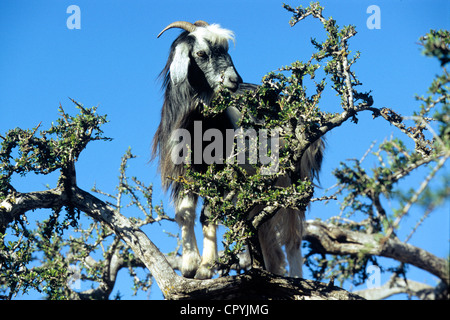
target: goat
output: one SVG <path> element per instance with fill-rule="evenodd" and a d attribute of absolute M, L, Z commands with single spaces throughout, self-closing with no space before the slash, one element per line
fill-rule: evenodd
<path fill-rule="evenodd" d="M 183 276 L 204 279 L 212 277 L 214 264 L 217 260 L 216 225 L 201 217 L 203 236 L 203 255 L 200 257 L 194 230 L 196 205 L 198 197 L 191 193 L 184 193 L 181 182 L 168 178 L 184 176 L 186 168 L 181 163 L 174 163 L 172 156 L 175 143 L 171 134 L 179 128 L 193 134 L 195 122 L 201 121 L 203 133 L 212 128 L 225 132 L 228 129 L 235 129 L 240 113 L 235 107 L 231 107 L 215 117 L 206 119 L 201 112 L 202 105 L 210 103 L 216 91 L 222 86 L 237 93 L 247 90 L 255 90 L 258 86 L 244 83 L 235 68 L 228 52 L 228 42 L 234 39 L 233 31 L 221 28 L 218 24 L 209 24 L 203 21 L 193 23 L 178 21 L 170 24 L 159 33 L 158 38 L 170 28 L 179 28 L 184 30 L 172 43 L 167 62 L 160 75 L 163 79 L 164 101 L 161 113 L 161 120 L 153 140 L 152 158 L 159 154 L 159 168 L 164 189 L 171 189 L 171 196 L 175 206 L 175 216 L 182 232 L 182 255 L 181 272 Z M 292 209 L 279 209 L 273 218 L 262 225 L 258 233 L 266 270 L 283 275 L 285 262 L 282 246 L 285 245 L 287 257 L 290 266 L 289 275 L 295 277 L 302 277 L 302 259 L 300 247 L 303 233 L 304 212 Z M 323 143 L 320 138 L 309 147 L 299 163 L 300 176 L 311 178 L 317 177 L 322 162 Z M 193 169 L 203 172 L 208 166 L 203 162 L 193 164 Z M 281 187 L 289 186 L 289 178 L 279 178 L 276 184 Z M 195 138 L 194 141 L 187 143 L 190 150 L 197 151 Z M 203 208 L 201 216 L 209 216 L 209 208 Z M 262 209 L 257 207 L 253 211 Z"/>

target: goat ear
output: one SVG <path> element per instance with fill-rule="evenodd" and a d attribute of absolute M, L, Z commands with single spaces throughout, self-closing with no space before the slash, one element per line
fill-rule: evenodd
<path fill-rule="evenodd" d="M 187 74 L 190 60 L 189 55 L 189 48 L 187 44 L 181 42 L 175 49 L 174 56 L 172 62 L 170 66 L 170 76 L 171 80 L 175 85 L 180 83 L 187 78 Z"/>

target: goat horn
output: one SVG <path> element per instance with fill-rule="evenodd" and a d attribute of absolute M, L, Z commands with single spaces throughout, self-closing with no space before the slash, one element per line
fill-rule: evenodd
<path fill-rule="evenodd" d="M 206 22 L 202 20 L 199 20 L 195 22 L 194 25 L 197 26 L 206 27 L 204 26 L 209 26 L 209 23 Z"/>
<path fill-rule="evenodd" d="M 174 28 L 180 28 L 189 32 L 194 32 L 192 31 L 196 30 L 197 26 L 202 25 L 203 27 L 203 23 L 207 23 L 203 21 L 198 21 L 194 24 L 193 24 L 189 22 L 181 21 L 177 21 L 170 24 L 166 27 L 158 34 L 157 38 L 159 38 L 163 33 L 169 29 Z M 200 24 L 196 24 L 199 23 L 200 22 Z"/>

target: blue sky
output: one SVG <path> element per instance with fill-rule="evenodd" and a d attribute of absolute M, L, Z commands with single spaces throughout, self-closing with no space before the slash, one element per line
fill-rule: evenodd
<path fill-rule="evenodd" d="M 154 185 L 154 202 L 163 201 L 167 212 L 174 214 L 168 198 L 161 190 L 155 163 L 149 163 L 151 140 L 159 122 L 162 94 L 157 77 L 165 63 L 170 45 L 180 31 L 170 30 L 159 39 L 155 37 L 166 25 L 176 20 L 196 21 L 200 19 L 217 23 L 235 32 L 237 44 L 230 46 L 230 53 L 238 71 L 246 82 L 259 83 L 266 73 L 297 60 L 308 60 L 314 51 L 309 38 L 324 39 L 325 35 L 318 21 L 309 18 L 292 29 L 288 23 L 291 14 L 282 8 L 282 2 L 272 0 L 190 1 L 170 0 L 166 1 L 120 0 L 49 0 L 43 1 L 1 0 L 0 6 L 0 133 L 15 127 L 30 128 L 42 122 L 42 128 L 48 128 L 57 117 L 59 102 L 69 114 L 77 111 L 67 97 L 73 98 L 88 107 L 99 105 L 99 114 L 107 114 L 110 122 L 104 126 L 105 135 L 115 139 L 111 142 L 93 142 L 82 155 L 77 166 L 79 186 L 88 190 L 95 184 L 104 191 L 113 193 L 117 181 L 120 159 L 129 146 L 138 157 L 130 163 L 129 174 Z M 390 107 L 404 115 L 410 114 L 419 107 L 414 100 L 414 94 L 424 94 L 433 78 L 439 71 L 438 61 L 421 56 L 418 38 L 433 28 L 449 28 L 450 16 L 450 2 L 446 0 L 420 1 L 345 0 L 341 1 L 320 1 L 325 8 L 324 15 L 334 17 L 340 26 L 354 24 L 358 33 L 350 42 L 352 51 L 361 51 L 361 58 L 354 67 L 363 85 L 363 90 L 372 90 L 376 107 Z M 380 120 L 372 120 L 371 113 L 360 114 L 358 126 L 348 122 L 327 136 L 327 149 L 321 179 L 323 189 L 318 191 L 318 195 L 336 183 L 331 173 L 340 161 L 351 158 L 361 158 L 373 141 L 381 142 L 397 130 Z M 447 205 L 425 222 L 422 228 L 411 241 L 442 257 L 448 255 L 449 214 Z M 42 189 L 47 182 L 54 187 L 57 177 L 53 175 L 48 177 L 30 176 L 23 180 L 17 180 L 15 186 L 21 192 Z M 177 227 L 163 225 L 149 228 L 150 238 L 159 244 L 165 252 L 173 250 L 177 243 L 159 231 L 162 227 L 176 234 Z M 314 205 L 306 218 L 318 217 L 325 219 L 339 213 L 338 203 L 326 205 Z M 381 11 L 381 29 L 369 30 L 365 24 L 370 15 L 366 12 L 368 5 L 378 5 Z M 81 29 L 68 29 L 66 23 L 70 15 L 66 11 L 70 5 L 78 5 L 81 11 Z M 321 106 L 324 111 L 339 112 L 338 100 L 329 89 Z M 125 274 L 116 289 L 130 297 L 128 279 Z M 418 271 L 415 280 L 435 284 L 435 278 Z M 290 6 L 308 5 L 309 1 L 289 1 Z M 409 227 L 413 226 L 418 218 L 408 217 Z M 160 298 L 155 288 L 150 298 Z"/>

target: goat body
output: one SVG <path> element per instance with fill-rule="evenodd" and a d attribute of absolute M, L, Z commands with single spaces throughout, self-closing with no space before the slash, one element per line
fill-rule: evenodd
<path fill-rule="evenodd" d="M 206 119 L 201 112 L 202 105 L 210 103 L 216 91 L 222 86 L 238 93 L 244 90 L 254 90 L 258 86 L 244 83 L 235 68 L 228 52 L 228 42 L 233 39 L 233 33 L 215 24 L 210 25 L 203 21 L 199 21 L 194 24 L 183 22 L 175 22 L 164 29 L 160 34 L 171 28 L 181 28 L 185 30 L 172 43 L 167 63 L 162 72 L 164 93 L 164 102 L 161 113 L 161 121 L 153 139 L 153 158 L 159 153 L 159 165 L 163 187 L 170 190 L 175 207 L 176 219 L 181 228 L 182 236 L 182 260 L 181 271 L 184 276 L 204 279 L 212 277 L 214 264 L 218 257 L 217 251 L 216 230 L 217 226 L 206 219 L 202 219 L 203 231 L 203 255 L 200 257 L 194 230 L 196 205 L 198 197 L 191 193 L 185 193 L 180 182 L 169 179 L 184 176 L 186 171 L 184 165 L 173 161 L 173 154 L 178 152 L 175 148 L 181 142 L 173 137 L 173 133 L 180 129 L 194 137 L 197 123 L 201 122 L 201 136 L 210 129 L 218 130 L 225 135 L 227 130 L 236 129 L 236 122 L 240 115 L 239 110 L 233 107 L 214 117 Z M 282 246 L 285 244 L 290 276 L 302 277 L 302 260 L 300 247 L 303 233 L 304 212 L 292 209 L 281 209 L 260 228 L 258 236 L 263 254 L 266 270 L 283 275 L 285 262 Z M 300 177 L 312 179 L 317 173 L 321 164 L 323 148 L 323 140 L 318 140 L 307 149 L 299 164 Z M 202 152 L 202 139 L 193 139 L 184 142 L 190 150 Z M 202 172 L 208 167 L 204 160 L 193 162 L 193 169 Z M 277 186 L 285 187 L 290 184 L 289 178 L 284 177 L 277 180 Z M 209 211 L 206 206 L 201 214 L 209 216 Z M 255 208 L 251 214 L 255 214 L 262 208 Z"/>

